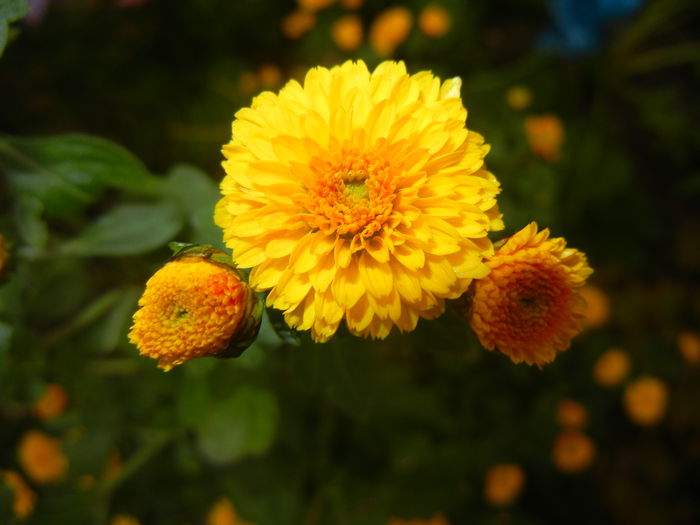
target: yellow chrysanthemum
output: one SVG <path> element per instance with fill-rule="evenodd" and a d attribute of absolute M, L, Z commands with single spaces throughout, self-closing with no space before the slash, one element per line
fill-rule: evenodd
<path fill-rule="evenodd" d="M 300 330 L 311 329 L 314 340 L 327 341 L 344 319 L 349 331 L 357 335 L 384 338 L 395 324 L 401 331 L 413 331 L 419 318 L 435 318 L 443 312 L 445 299 L 461 296 L 473 279 L 484 277 L 489 271 L 481 259 L 494 253 L 487 231 L 503 227 L 494 199 L 499 190 L 495 177 L 484 168 L 483 158 L 489 150 L 478 133 L 465 129 L 466 112 L 459 97 L 459 78 L 441 82 L 427 71 L 409 77 L 403 63 L 384 62 L 371 74 L 361 60 L 330 69 L 314 68 L 307 75 L 303 86 L 292 80 L 277 95 L 267 91 L 254 99 L 252 106 L 239 111 L 233 124 L 233 140 L 224 147 L 226 176 L 220 186 L 224 196 L 217 206 L 215 218 L 238 266 L 252 269 L 249 282 L 259 291 L 270 290 L 266 304 L 283 311 L 287 324 Z"/>
<path fill-rule="evenodd" d="M 68 460 L 62 451 L 60 441 L 40 431 L 33 430 L 25 433 L 19 442 L 17 454 L 19 462 L 27 476 L 37 483 L 51 483 L 60 481 L 65 477 L 68 467 Z"/>
<path fill-rule="evenodd" d="M 66 409 L 68 401 L 68 395 L 64 387 L 58 384 L 48 384 L 42 396 L 38 399 L 33 408 L 33 412 L 39 419 L 48 420 L 55 418 L 64 413 Z"/>
<path fill-rule="evenodd" d="M 24 480 L 17 472 L 4 470 L 0 470 L 0 481 L 4 482 L 12 491 L 13 495 L 12 511 L 15 516 L 19 518 L 26 518 L 33 512 L 36 501 L 36 495 L 27 484 Z"/>
<path fill-rule="evenodd" d="M 537 232 L 537 225 L 533 222 L 507 240 L 487 262 L 492 272 L 486 277 L 476 281 L 473 293 L 470 320 L 471 325 L 484 347 L 490 350 L 496 348 L 511 358 L 516 363 L 523 362 L 540 366 L 554 360 L 557 352 L 567 349 L 571 339 L 581 331 L 580 320 L 583 303 L 576 291 L 592 272 L 583 253 L 572 248 L 567 248 L 564 238 L 550 238 L 548 229 Z"/>
<path fill-rule="evenodd" d="M 522 469 L 518 464 L 508 463 L 493 465 L 486 473 L 484 484 L 484 497 L 490 504 L 498 506 L 503 506 L 511 504 L 520 494 L 525 483 L 525 475 Z"/>
<path fill-rule="evenodd" d="M 576 473 L 584 470 L 590 465 L 596 454 L 596 448 L 594 442 L 586 435 L 576 430 L 565 430 L 556 437 L 552 453 L 552 459 L 556 468 L 562 472 L 571 473 Z"/>
<path fill-rule="evenodd" d="M 129 334 L 130 341 L 137 346 L 141 354 L 158 360 L 158 366 L 167 371 L 184 362 L 197 357 L 230 355 L 231 343 L 243 340 L 247 341 L 257 333 L 258 324 L 250 322 L 257 303 L 254 294 L 234 269 L 209 257 L 194 255 L 185 255 L 167 263 L 150 278 L 139 302 L 140 309 L 134 314 L 134 323 Z"/>

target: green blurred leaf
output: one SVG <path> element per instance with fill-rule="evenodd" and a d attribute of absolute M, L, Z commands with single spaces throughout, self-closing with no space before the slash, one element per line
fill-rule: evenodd
<path fill-rule="evenodd" d="M 203 172 L 194 166 L 183 164 L 178 164 L 169 172 L 166 183 L 166 187 L 185 212 L 192 231 L 191 240 L 197 243 L 206 243 L 221 247 L 222 232 L 214 223 L 213 219 L 214 213 L 214 207 L 220 196 L 217 188 L 213 181 Z"/>
<path fill-rule="evenodd" d="M 270 447 L 277 433 L 278 419 L 278 407 L 274 396 L 268 391 L 253 386 L 242 386 L 229 398 L 212 405 L 197 430 L 199 448 L 206 458 L 215 463 L 226 463 L 238 460 L 248 455 L 262 454 Z"/>
<path fill-rule="evenodd" d="M 22 197 L 18 200 L 15 210 L 15 220 L 17 229 L 24 244 L 23 249 L 30 256 L 44 251 L 48 240 L 48 230 L 46 225 L 42 218 L 43 208 L 42 204 L 37 198 L 31 197 Z"/>
<path fill-rule="evenodd" d="M 0 168 L 7 173 L 10 185 L 18 193 L 35 197 L 41 201 L 48 216 L 67 216 L 80 210 L 92 202 L 106 189 L 110 187 L 127 190 L 140 195 L 155 195 L 162 187 L 162 181 L 149 173 L 139 159 L 120 146 L 104 139 L 78 134 L 68 134 L 49 137 L 31 138 L 0 137 Z"/>
<path fill-rule="evenodd" d="M 114 208 L 98 219 L 96 223 L 88 228 L 78 237 L 64 244 L 60 251 L 65 255 L 97 256 L 132 255 L 146 252 L 162 246 L 175 236 L 182 227 L 183 219 L 179 210 L 175 205 L 167 202 L 149 204 L 124 204 Z"/>
<path fill-rule="evenodd" d="M 6 45 L 9 32 L 9 24 L 26 16 L 29 11 L 29 3 L 25 0 L 3 0 L 0 3 L 0 56 L 2 56 Z"/>

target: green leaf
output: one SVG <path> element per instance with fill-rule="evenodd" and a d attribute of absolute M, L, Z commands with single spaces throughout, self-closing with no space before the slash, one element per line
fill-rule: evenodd
<path fill-rule="evenodd" d="M 192 229 L 191 239 L 197 243 L 205 243 L 221 247 L 222 231 L 216 226 L 213 220 L 215 204 L 220 197 L 218 190 L 211 178 L 194 166 L 183 164 L 179 164 L 172 168 L 167 178 L 166 188 L 183 209 Z"/>
<path fill-rule="evenodd" d="M 101 217 L 78 237 L 64 244 L 59 252 L 66 255 L 93 256 L 106 256 L 129 255 L 144 253 L 162 246 L 175 236 L 182 228 L 183 219 L 179 210 L 175 205 L 166 202 L 151 204 L 125 204 L 114 208 Z"/>
<path fill-rule="evenodd" d="M 0 56 L 2 56 L 6 45 L 9 32 L 9 24 L 26 16 L 29 12 L 29 3 L 25 0 L 3 0 L 0 3 Z"/>
<path fill-rule="evenodd" d="M 276 400 L 270 392 L 256 387 L 242 386 L 229 398 L 212 405 L 197 430 L 199 448 L 206 458 L 212 462 L 221 464 L 235 461 L 249 455 L 263 454 L 271 445 L 277 433 L 278 419 L 278 408 Z"/>
<path fill-rule="evenodd" d="M 37 199 L 33 197 L 20 197 L 14 211 L 17 230 L 25 246 L 23 248 L 30 256 L 44 251 L 48 240 L 48 230 L 46 225 L 42 218 L 43 209 L 42 203 Z"/>
<path fill-rule="evenodd" d="M 158 193 L 163 185 L 161 179 L 151 175 L 137 158 L 119 145 L 100 138 L 77 134 L 69 134 L 42 138 L 30 138 L 0 137 L 0 168 L 7 173 L 10 186 L 19 194 L 33 196 L 41 201 L 48 216 L 66 216 L 77 212 L 92 202 L 107 188 L 123 189 L 139 195 L 153 195 Z"/>

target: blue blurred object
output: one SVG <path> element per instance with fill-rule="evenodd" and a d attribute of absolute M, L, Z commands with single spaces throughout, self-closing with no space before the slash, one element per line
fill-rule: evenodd
<path fill-rule="evenodd" d="M 573 56 L 586 54 L 597 50 L 603 42 L 606 27 L 611 23 L 622 19 L 631 14 L 641 6 L 644 0 L 550 0 L 550 9 L 554 24 L 543 32 L 538 41 L 537 48 L 544 51 Z"/>

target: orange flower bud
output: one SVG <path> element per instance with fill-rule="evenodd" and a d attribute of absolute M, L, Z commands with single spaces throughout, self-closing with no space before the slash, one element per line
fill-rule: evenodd
<path fill-rule="evenodd" d="M 515 501 L 522 491 L 525 481 L 525 475 L 520 465 L 507 463 L 494 465 L 487 471 L 485 479 L 484 490 L 485 499 L 492 505 L 501 506 L 509 505 Z"/>
<path fill-rule="evenodd" d="M 626 387 L 623 400 L 624 407 L 628 416 L 633 422 L 643 426 L 648 426 L 653 425 L 660 421 L 665 414 L 668 400 L 668 390 L 664 382 L 654 377 L 644 377 L 631 383 Z"/>
<path fill-rule="evenodd" d="M 552 458 L 556 468 L 562 472 L 571 473 L 575 473 L 585 470 L 590 464 L 594 458 L 596 453 L 595 445 L 591 439 L 586 435 L 576 430 L 566 430 L 558 435 L 555 441 L 552 453 Z"/>
<path fill-rule="evenodd" d="M 561 147 L 564 141 L 565 133 L 563 124 L 561 120 L 558 116 L 551 114 L 532 116 L 526 118 L 525 123 L 525 133 L 530 148 L 533 153 L 538 156 L 549 162 L 553 162 L 558 160 Z"/>

